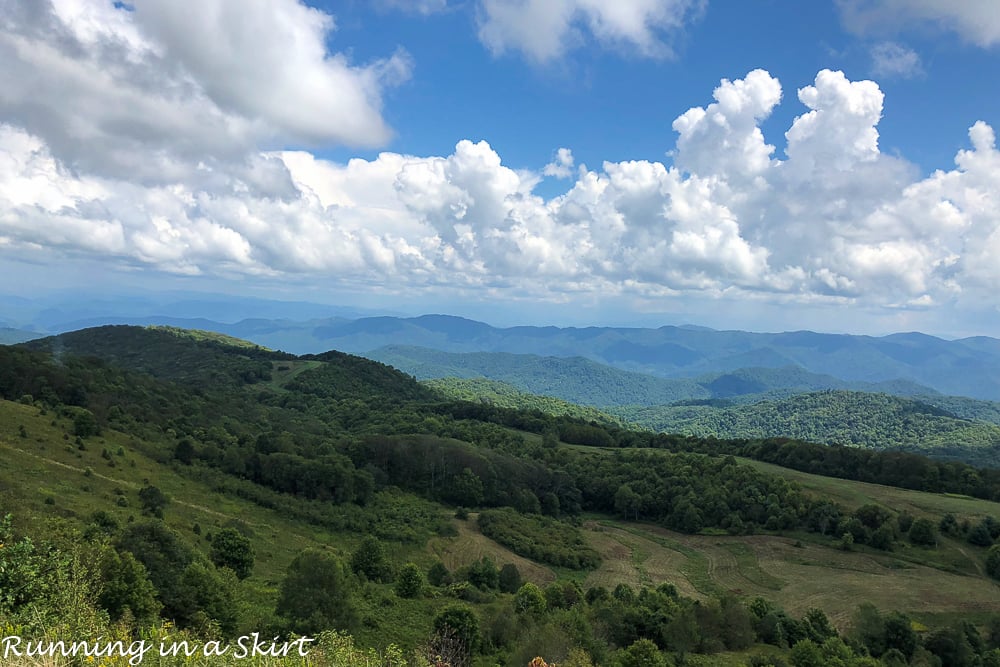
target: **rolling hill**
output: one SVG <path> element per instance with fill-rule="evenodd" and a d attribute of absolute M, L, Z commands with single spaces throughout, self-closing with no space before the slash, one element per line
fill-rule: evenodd
<path fill-rule="evenodd" d="M 812 373 L 795 366 L 776 368 L 744 368 L 724 373 L 714 373 L 692 378 L 665 378 L 622 370 L 579 357 L 543 357 L 538 355 L 482 352 L 452 353 L 417 347 L 391 346 L 367 352 L 365 356 L 397 368 L 422 380 L 450 377 L 465 378 L 481 377 L 505 383 L 527 393 L 554 397 L 577 404 L 599 407 L 630 405 L 660 405 L 679 401 L 725 399 L 735 402 L 753 402 L 768 398 L 779 398 L 805 392 L 833 389 L 888 393 L 906 396 L 935 394 L 930 388 L 908 381 L 890 381 L 875 383 L 844 381 L 832 376 Z"/>

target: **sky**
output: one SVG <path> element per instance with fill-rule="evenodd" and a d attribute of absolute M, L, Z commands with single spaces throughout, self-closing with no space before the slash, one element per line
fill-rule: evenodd
<path fill-rule="evenodd" d="M 764 331 L 802 329 L 858 333 L 919 330 L 947 337 L 1000 334 L 1000 85 L 1000 15 L 993 0 L 378 0 L 305 3 L 299 0 L 2 0 L 0 29 L 0 293 L 33 299 L 55 290 L 86 290 L 100 295 L 185 290 L 469 316 L 496 324 L 693 324 Z"/>

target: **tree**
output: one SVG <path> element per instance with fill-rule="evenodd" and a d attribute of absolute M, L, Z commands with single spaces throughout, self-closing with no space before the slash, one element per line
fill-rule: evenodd
<path fill-rule="evenodd" d="M 914 521 L 910 527 L 909 536 L 910 541 L 916 545 L 935 546 L 937 541 L 933 524 L 929 519 L 921 518 Z"/>
<path fill-rule="evenodd" d="M 427 581 L 433 586 L 441 586 L 451 582 L 451 575 L 444 563 L 440 561 L 437 561 L 431 565 L 427 573 Z"/>
<path fill-rule="evenodd" d="M 533 614 L 540 615 L 545 612 L 547 605 L 546 598 L 541 589 L 535 584 L 529 582 L 522 585 L 515 595 L 514 602 L 514 608 L 517 613 Z"/>
<path fill-rule="evenodd" d="M 493 561 L 487 556 L 483 556 L 480 560 L 475 561 L 468 566 L 468 581 L 475 586 L 483 590 L 494 590 L 499 588 L 499 573 Z"/>
<path fill-rule="evenodd" d="M 558 496 L 552 492 L 547 492 L 542 496 L 541 503 L 541 512 L 545 515 L 554 517 L 558 517 L 560 513 L 560 502 Z"/>
<path fill-rule="evenodd" d="M 392 573 L 392 568 L 383 545 L 376 537 L 367 535 L 352 556 L 351 561 L 351 568 L 356 574 L 363 575 L 369 580 L 377 582 L 390 581 Z"/>
<path fill-rule="evenodd" d="M 993 544 L 993 538 L 990 533 L 989 525 L 984 520 L 977 524 L 967 535 L 967 540 L 969 543 L 977 546 L 988 547 Z"/>
<path fill-rule="evenodd" d="M 419 596 L 423 587 L 423 576 L 418 566 L 411 562 L 403 566 L 395 583 L 395 590 L 397 595 L 402 598 L 415 598 Z"/>
<path fill-rule="evenodd" d="M 482 503 L 484 495 L 484 487 L 482 481 L 469 467 L 463 469 L 461 473 L 453 476 L 451 481 L 450 488 L 445 491 L 446 498 L 459 505 L 475 507 Z"/>
<path fill-rule="evenodd" d="M 350 630 L 356 621 L 356 612 L 352 601 L 349 580 L 342 563 L 330 553 L 316 549 L 310 549 L 300 553 L 289 566 L 280 588 L 276 612 L 288 620 L 291 631 L 308 636 L 329 629 Z"/>
<path fill-rule="evenodd" d="M 73 423 L 74 427 L 74 435 L 78 437 L 85 438 L 92 436 L 99 436 L 101 431 L 94 414 L 88 410 L 79 407 L 75 412 Z"/>
<path fill-rule="evenodd" d="M 499 575 L 499 589 L 503 592 L 513 594 L 520 588 L 522 582 L 520 573 L 516 565 L 507 562 L 501 569 Z"/>
<path fill-rule="evenodd" d="M 179 606 L 179 592 L 178 583 L 183 572 L 194 559 L 195 555 L 193 549 L 184 542 L 177 533 L 170 529 L 161 521 L 151 520 L 128 525 L 123 531 L 117 542 L 119 550 L 130 552 L 145 568 L 150 580 L 157 590 L 160 600 L 163 605 L 163 615 L 167 618 L 175 618 L 182 615 Z"/>
<path fill-rule="evenodd" d="M 451 635 L 463 644 L 467 653 L 471 654 L 477 644 L 479 632 L 479 619 L 468 606 L 455 604 L 445 608 L 434 618 L 433 625 L 435 635 L 439 637 Z"/>
<path fill-rule="evenodd" d="M 196 627 L 205 625 L 205 621 L 215 621 L 226 636 L 232 635 L 236 631 L 237 614 L 234 596 L 235 580 L 234 575 L 227 571 L 218 571 L 206 562 L 194 561 L 184 570 L 178 582 L 175 618 L 180 627 Z"/>
<path fill-rule="evenodd" d="M 918 645 L 918 638 L 909 618 L 902 613 L 896 612 L 888 615 L 884 618 L 885 643 L 888 648 L 898 650 L 908 661 L 912 656 Z"/>
<path fill-rule="evenodd" d="M 174 453 L 174 458 L 182 463 L 186 465 L 191 465 L 195 456 L 195 450 L 193 445 L 189 439 L 185 438 L 177 443 Z"/>
<path fill-rule="evenodd" d="M 637 520 L 640 512 L 642 501 L 642 497 L 632 489 L 630 485 L 626 483 L 619 487 L 614 496 L 614 507 L 617 512 L 621 514 L 624 519 L 628 520 L 630 516 Z"/>
<path fill-rule="evenodd" d="M 148 576 L 145 567 L 128 551 L 119 553 L 113 549 L 106 549 L 102 555 L 100 566 L 101 591 L 98 597 L 98 605 L 107 611 L 112 621 L 120 620 L 129 613 L 138 625 L 142 626 L 155 620 L 161 607 L 156 598 L 156 590 Z"/>
<path fill-rule="evenodd" d="M 655 643 L 648 639 L 642 638 L 631 644 L 628 648 L 621 652 L 619 660 L 622 667 L 665 667 L 667 663 Z"/>
<path fill-rule="evenodd" d="M 158 487 L 147 484 L 139 490 L 138 495 L 142 508 L 143 514 L 159 518 L 163 518 L 163 510 L 169 502 L 169 499 Z"/>
<path fill-rule="evenodd" d="M 985 568 L 988 575 L 995 579 L 1000 580 L 1000 545 L 994 545 L 989 548 L 985 561 Z"/>
<path fill-rule="evenodd" d="M 232 528 L 224 528 L 214 535 L 211 548 L 211 561 L 218 567 L 227 567 L 233 571 L 240 580 L 245 579 L 251 574 L 255 560 L 254 549 L 249 539 L 238 531 Z"/>

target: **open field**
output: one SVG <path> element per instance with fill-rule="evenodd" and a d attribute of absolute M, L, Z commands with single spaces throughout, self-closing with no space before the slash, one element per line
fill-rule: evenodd
<path fill-rule="evenodd" d="M 778 475 L 800 484 L 803 489 L 838 502 L 848 508 L 853 509 L 867 503 L 876 503 L 897 511 L 907 511 L 916 516 L 938 517 L 949 512 L 960 518 L 971 518 L 991 515 L 1000 518 L 1000 503 L 952 494 L 937 494 L 903 489 L 876 484 L 827 477 L 798 471 L 768 463 L 741 458 L 740 462 L 767 473 Z"/>
<path fill-rule="evenodd" d="M 604 559 L 601 568 L 587 576 L 586 584 L 610 587 L 619 582 L 640 585 L 674 584 L 681 593 L 701 598 L 728 593 L 744 598 L 762 597 L 775 601 L 797 617 L 812 607 L 823 608 L 835 624 L 844 628 L 860 602 L 871 602 L 883 610 L 902 610 L 919 618 L 958 613 L 1000 613 L 1000 586 L 979 575 L 944 571 L 932 565 L 915 564 L 918 555 L 913 547 L 900 554 L 869 551 L 845 552 L 828 545 L 801 541 L 791 537 L 763 535 L 734 537 L 724 536 L 683 535 L 653 525 L 603 520 L 586 523 L 585 537 Z M 959 547 L 947 542 L 937 549 L 919 549 L 926 557 L 937 551 L 948 552 Z"/>
<path fill-rule="evenodd" d="M 658 526 L 598 518 L 585 525 L 585 537 L 604 559 L 600 568 L 587 577 L 586 584 L 610 587 L 620 580 L 633 585 L 656 585 L 665 581 L 673 583 L 682 593 L 699 597 L 730 593 L 742 597 L 760 596 L 773 600 L 797 616 L 812 607 L 822 607 L 837 625 L 844 627 L 859 604 L 868 601 L 885 610 L 898 609 L 923 619 L 947 618 L 956 613 L 972 614 L 1000 613 L 1000 584 L 983 576 L 982 561 L 986 551 L 952 538 L 941 538 L 937 548 L 917 547 L 901 541 L 891 553 L 858 546 L 851 552 L 841 551 L 831 539 L 804 532 L 785 535 L 723 536 L 683 535 Z M 1000 504 L 962 496 L 928 493 L 815 475 L 742 458 L 740 462 L 796 482 L 809 493 L 832 500 L 850 510 L 871 503 L 936 521 L 946 513 L 973 520 L 988 514 L 1000 518 Z M 577 451 L 610 453 L 617 450 L 565 445 Z"/>
<path fill-rule="evenodd" d="M 427 551 L 442 561 L 450 571 L 469 565 L 485 556 L 490 558 L 499 568 L 508 563 L 516 565 L 524 581 L 529 581 L 542 586 L 556 579 L 556 573 L 550 568 L 518 555 L 487 537 L 480 532 L 476 523 L 476 514 L 471 514 L 467 520 L 453 520 L 458 533 L 458 537 L 435 537 L 428 541 Z"/>

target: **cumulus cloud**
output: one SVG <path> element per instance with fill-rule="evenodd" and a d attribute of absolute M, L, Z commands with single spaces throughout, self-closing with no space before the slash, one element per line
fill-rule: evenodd
<path fill-rule="evenodd" d="M 552 162 L 546 165 L 543 170 L 544 176 L 551 176 L 564 179 L 569 177 L 573 174 L 574 158 L 570 149 L 566 148 L 559 148 Z"/>
<path fill-rule="evenodd" d="M 901 78 L 906 79 L 918 77 L 924 73 L 919 55 L 911 49 L 903 45 L 892 42 L 882 42 L 873 46 L 871 50 L 872 64 L 872 71 L 875 76 L 883 78 Z"/>
<path fill-rule="evenodd" d="M 39 0 L 7 3 L 0 22 L 0 118 L 45 139 L 52 153 L 65 164 L 89 173 L 138 179 L 151 184 L 184 179 L 191 163 L 215 164 L 244 162 L 260 145 L 274 144 L 375 146 L 385 142 L 391 133 L 380 113 L 383 88 L 408 76 L 409 60 L 402 52 L 373 63 L 354 65 L 342 54 L 328 53 L 325 44 L 335 29 L 333 17 L 292 0 L 206 0 L 195 5 L 169 0 L 136 0 L 131 11 L 106 0 Z"/>
<path fill-rule="evenodd" d="M 951 30 L 967 41 L 982 47 L 990 47 L 1000 43 L 1000 15 L 994 0 L 837 0 L 843 22 L 847 28 L 861 34 L 880 33 L 894 33 L 910 25 L 923 25 Z"/>
<path fill-rule="evenodd" d="M 700 15 L 704 4 L 701 0 L 618 0 L 614 2 L 599 0 L 481 0 L 479 7 L 479 38 L 495 56 L 510 51 L 519 51 L 534 62 L 545 63 L 558 59 L 568 51 L 580 45 L 590 36 L 605 46 L 623 48 L 644 57 L 662 58 L 672 55 L 671 38 L 690 21 Z"/>
<path fill-rule="evenodd" d="M 64 257 L 98 258 L 119 267 L 147 267 L 188 275 L 257 276 L 275 280 L 303 277 L 332 283 L 451 293 L 457 288 L 552 299 L 565 294 L 626 294 L 641 298 L 677 294 L 919 307 L 995 293 L 1000 286 L 1000 157 L 992 127 L 976 122 L 953 168 L 922 178 L 914 166 L 878 149 L 883 93 L 873 81 L 851 81 L 840 72 L 822 70 L 789 101 L 802 109 L 789 128 L 783 156 L 765 138 L 760 126 L 783 100 L 782 83 L 763 69 L 718 84 L 708 102 L 676 117 L 673 163 L 646 161 L 606 162 L 595 170 L 578 164 L 566 147 L 537 172 L 511 169 L 486 141 L 460 141 L 449 156 L 418 156 L 389 152 L 340 164 L 321 159 L 306 150 L 273 148 L 268 137 L 281 133 L 317 139 L 312 113 L 287 115 L 250 96 L 248 81 L 215 81 L 240 71 L 225 55 L 228 45 L 174 46 L 170 26 L 148 29 L 140 12 L 172 12 L 154 0 L 138 3 L 134 16 L 101 4 L 59 0 L 57 5 L 19 4 L 19 17 L 5 16 L 0 44 L 16 57 L 20 86 L 37 85 L 40 91 L 81 78 L 58 98 L 42 94 L 31 98 L 35 114 L 28 114 L 7 90 L 0 108 L 0 255 L 56 261 Z M 332 20 L 295 5 L 285 35 L 330 31 Z M 282 80 L 280 59 L 261 53 L 247 76 L 276 81 L 294 98 L 297 83 Z M 322 80 L 332 57 L 302 46 L 295 57 Z M 572 179 L 563 194 L 547 199 L 534 191 L 543 176 Z M 171 125 L 169 109 L 193 112 L 213 130 Z M 110 65 L 90 87 L 82 84 L 99 62 Z M 231 33 L 233 39 L 253 39 L 252 21 Z M 220 14 L 205 21 L 220 27 L 226 22 L 222 0 L 213 1 Z M 154 174 L 128 168 L 139 161 L 154 164 Z M 250 13 L 283 6 L 246 4 Z M 60 27 L 62 40 L 48 36 L 52 27 Z M 202 62 L 217 50 L 220 64 Z M 365 70 L 343 65 L 363 80 Z M 135 152 L 131 163 L 116 151 Z"/>

